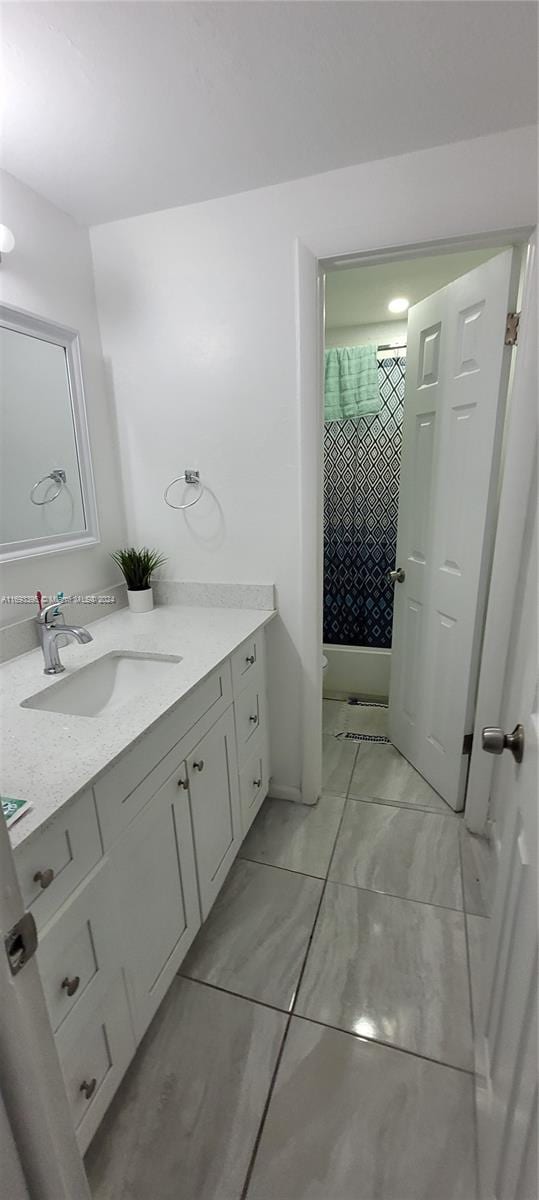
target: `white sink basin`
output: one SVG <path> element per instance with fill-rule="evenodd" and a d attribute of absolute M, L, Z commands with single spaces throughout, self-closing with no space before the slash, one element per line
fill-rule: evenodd
<path fill-rule="evenodd" d="M 129 702 L 140 692 L 158 685 L 182 659 L 178 656 L 172 656 L 131 652 L 114 651 L 99 658 L 21 702 L 23 707 L 81 716 L 96 717 L 113 711 Z"/>

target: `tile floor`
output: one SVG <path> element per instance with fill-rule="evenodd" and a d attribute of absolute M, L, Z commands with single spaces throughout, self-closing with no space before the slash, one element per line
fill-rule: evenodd
<path fill-rule="evenodd" d="M 472 1028 L 487 910 L 479 868 L 482 849 L 463 832 L 461 821 L 389 743 L 350 740 L 334 735 L 347 732 L 387 736 L 385 709 L 324 701 L 324 796 L 312 810 L 269 798 L 262 807 L 217 902 L 145 1038 L 88 1153 L 87 1168 L 95 1200 L 370 1200 L 476 1200 Z"/>

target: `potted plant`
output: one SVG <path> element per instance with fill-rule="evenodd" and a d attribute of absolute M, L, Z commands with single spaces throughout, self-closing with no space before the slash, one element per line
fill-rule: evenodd
<path fill-rule="evenodd" d="M 141 549 L 130 547 L 118 551 L 110 555 L 122 572 L 126 581 L 129 607 L 131 611 L 138 613 L 151 611 L 153 607 L 153 593 L 151 583 L 151 579 L 154 572 L 167 561 L 165 557 L 155 550 L 151 550 L 145 547 Z"/>

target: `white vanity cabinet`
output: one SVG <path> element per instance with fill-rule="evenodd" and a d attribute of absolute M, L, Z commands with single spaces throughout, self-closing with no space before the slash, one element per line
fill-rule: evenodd
<path fill-rule="evenodd" d="M 113 885 L 115 927 L 120 960 L 123 964 L 135 1035 L 139 1039 L 147 1027 L 201 924 L 191 822 L 184 764 L 181 759 L 170 776 L 109 852 Z"/>
<path fill-rule="evenodd" d="M 108 769 L 46 825 L 15 850 L 15 859 L 26 902 L 35 915 L 39 930 L 38 962 L 79 1143 L 84 1153 L 140 1041 L 200 927 L 208 915 L 250 825 L 268 790 L 269 776 L 264 634 L 260 629 L 144 734 Z"/>
<path fill-rule="evenodd" d="M 264 633 L 260 632 L 239 648 L 231 658 L 236 723 L 240 794 L 243 833 L 244 837 L 269 790 L 269 738 L 266 691 L 265 648 Z"/>
<path fill-rule="evenodd" d="M 206 918 L 232 864 L 242 840 L 243 833 L 240 810 L 238 772 L 233 711 L 231 707 L 227 712 L 205 736 L 186 760 L 202 919 Z"/>

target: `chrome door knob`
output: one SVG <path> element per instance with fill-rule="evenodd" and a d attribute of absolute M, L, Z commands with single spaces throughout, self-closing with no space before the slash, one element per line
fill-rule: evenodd
<path fill-rule="evenodd" d="M 521 763 L 523 758 L 524 750 L 524 728 L 522 724 L 517 724 L 515 728 L 511 734 L 506 734 L 501 728 L 495 727 L 485 727 L 482 732 L 482 748 L 485 752 L 496 755 L 501 755 L 505 749 L 510 750 L 516 762 Z"/>
<path fill-rule="evenodd" d="M 405 571 L 401 568 L 397 568 L 397 569 L 390 571 L 388 575 L 390 581 L 394 583 L 401 583 L 405 581 Z"/>

